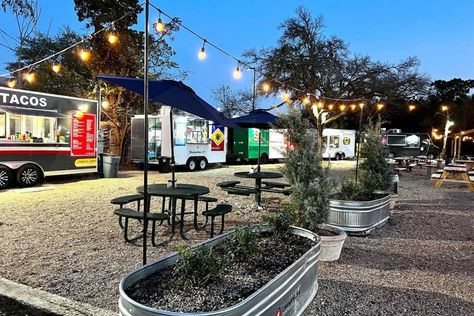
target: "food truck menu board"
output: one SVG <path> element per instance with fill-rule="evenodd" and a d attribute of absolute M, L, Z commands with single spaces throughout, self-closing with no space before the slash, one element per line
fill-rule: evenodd
<path fill-rule="evenodd" d="M 95 156 L 96 124 L 96 118 L 95 114 L 79 112 L 72 115 L 71 136 L 71 156 L 78 156 L 93 157 Z"/>

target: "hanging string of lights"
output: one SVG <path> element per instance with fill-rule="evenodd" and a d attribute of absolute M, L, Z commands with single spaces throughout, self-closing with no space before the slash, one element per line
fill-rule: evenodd
<path fill-rule="evenodd" d="M 335 111 L 339 110 L 341 112 L 356 111 L 358 108 L 362 110 L 365 100 L 361 98 L 352 99 L 342 98 L 333 98 L 322 96 L 307 92 L 299 88 L 287 85 L 277 79 L 273 79 L 274 82 L 286 87 L 288 90 L 281 93 L 282 102 L 269 108 L 274 109 L 298 100 L 291 97 L 291 92 L 305 96 L 299 100 L 303 105 L 308 105 L 312 104 L 313 109 L 329 111 Z M 25 81 L 31 83 L 35 81 L 36 76 L 33 70 L 35 66 L 50 60 L 54 60 L 51 66 L 54 73 L 61 73 L 61 65 L 56 61 L 56 57 L 77 47 L 93 38 L 103 32 L 110 30 L 106 37 L 110 45 L 117 45 L 119 42 L 119 38 L 115 31 L 114 25 L 121 20 L 133 13 L 131 12 L 124 15 L 95 32 L 85 37 L 81 40 L 55 53 L 30 64 L 3 74 L 0 77 L 11 77 L 15 74 L 22 71 L 27 70 L 22 77 Z M 193 30 L 184 24 L 176 18 L 174 18 L 150 2 L 150 6 L 158 12 L 159 16 L 153 27 L 158 33 L 163 35 L 168 29 L 167 25 L 163 21 L 162 17 L 169 19 L 170 23 L 174 23 L 199 39 L 203 42 L 202 46 L 198 53 L 198 59 L 203 60 L 207 58 L 206 46 L 213 48 L 232 59 L 236 62 L 236 67 L 232 74 L 234 78 L 238 80 L 242 78 L 242 72 L 241 67 L 253 70 L 257 72 L 256 68 L 236 57 L 232 54 Z M 84 62 L 88 62 L 92 55 L 91 51 L 83 47 L 77 52 L 79 58 Z M 267 94 L 272 92 L 271 82 L 267 81 L 262 81 L 260 89 Z M 16 83 L 16 79 L 9 79 L 6 84 L 9 88 L 14 88 Z M 378 103 L 375 107 L 377 111 L 381 111 L 384 107 L 384 103 Z M 416 105 L 410 105 L 408 109 L 410 112 L 416 109 Z"/>

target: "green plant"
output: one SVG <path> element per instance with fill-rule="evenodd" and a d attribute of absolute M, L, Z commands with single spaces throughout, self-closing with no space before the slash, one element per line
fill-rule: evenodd
<path fill-rule="evenodd" d="M 290 226 L 294 223 L 295 219 L 295 211 L 291 204 L 286 203 L 281 206 L 278 212 L 273 213 L 262 216 L 262 222 L 263 222 L 269 225 L 270 229 L 276 236 L 284 238 L 290 233 Z"/>
<path fill-rule="evenodd" d="M 340 183 L 340 194 L 343 199 L 348 200 L 360 200 L 363 194 L 364 196 L 365 191 L 361 183 L 353 181 L 353 180 L 345 178 L 343 178 Z"/>
<path fill-rule="evenodd" d="M 375 126 L 371 123 L 368 124 L 366 128 L 366 140 L 361 149 L 361 157 L 365 158 L 365 159 L 360 166 L 361 171 L 360 182 L 364 191 L 370 194 L 378 190 L 381 191 L 386 191 L 391 187 L 392 183 L 390 172 L 390 168 L 386 160 L 387 156 L 387 152 L 383 148 L 380 142 L 380 122 L 376 122 Z"/>
<path fill-rule="evenodd" d="M 295 224 L 313 231 L 316 230 L 317 225 L 326 221 L 329 211 L 330 188 L 328 174 L 328 169 L 322 167 L 322 158 L 317 149 L 317 136 L 310 129 L 311 125 L 305 109 L 301 110 L 294 108 L 290 108 L 287 115 L 282 120 L 284 125 L 287 126 L 288 137 L 293 147 L 287 154 L 285 165 L 282 170 L 292 187 L 291 203 L 295 213 Z"/>
<path fill-rule="evenodd" d="M 179 283 L 180 283 L 184 286 L 197 285 L 205 285 L 219 277 L 219 273 L 229 264 L 229 260 L 227 256 L 217 255 L 212 247 L 206 247 L 190 248 L 182 247 L 178 249 L 178 258 L 174 266 L 174 271 L 173 273 Z"/>
<path fill-rule="evenodd" d="M 229 251 L 232 258 L 233 259 L 238 262 L 243 262 L 255 254 L 259 252 L 260 249 L 257 242 L 259 233 L 250 227 L 246 228 L 238 226 L 236 229 L 235 233 L 231 236 L 227 242 Z"/>

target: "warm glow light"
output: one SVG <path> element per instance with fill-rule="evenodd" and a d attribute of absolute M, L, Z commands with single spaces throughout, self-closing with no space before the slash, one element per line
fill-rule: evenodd
<path fill-rule="evenodd" d="M 306 105 L 310 103 L 310 99 L 307 95 L 306 97 L 304 97 L 302 102 Z"/>
<path fill-rule="evenodd" d="M 108 42 L 112 45 L 114 45 L 118 42 L 118 38 L 119 39 L 117 35 L 113 33 L 109 33 L 107 38 Z"/>
<path fill-rule="evenodd" d="M 202 47 L 199 52 L 198 55 L 199 60 L 204 60 L 206 58 L 206 54 L 205 49 L 206 48 Z"/>
<path fill-rule="evenodd" d="M 344 112 L 346 107 L 345 105 L 340 105 L 339 108 L 341 112 Z"/>
<path fill-rule="evenodd" d="M 350 105 L 351 111 L 355 111 L 356 107 L 357 107 L 356 104 L 352 104 Z"/>
<path fill-rule="evenodd" d="M 52 67 L 53 72 L 58 73 L 60 72 L 61 68 L 60 64 L 53 64 Z"/>
<path fill-rule="evenodd" d="M 281 96 L 281 97 L 285 102 L 289 103 L 290 101 L 290 97 L 288 93 L 287 92 L 283 92 Z"/>
<path fill-rule="evenodd" d="M 449 111 L 448 110 L 448 106 L 444 105 L 443 104 L 441 108 L 443 112 Z"/>
<path fill-rule="evenodd" d="M 324 105 L 323 102 L 322 103 L 321 101 L 317 103 L 317 105 L 318 109 L 322 109 Z"/>
<path fill-rule="evenodd" d="M 107 100 L 103 100 L 105 101 L 102 101 L 102 108 L 105 109 L 109 108 L 110 104 Z"/>
<path fill-rule="evenodd" d="M 79 52 L 79 56 L 82 61 L 86 62 L 90 60 L 91 55 L 90 51 L 89 51 L 82 49 Z"/>
<path fill-rule="evenodd" d="M 29 83 L 31 84 L 32 83 L 35 81 L 35 73 L 31 72 L 28 72 L 23 75 L 24 80 L 25 80 Z"/>
<path fill-rule="evenodd" d="M 384 104 L 380 103 L 376 105 L 377 109 L 377 111 L 379 111 L 383 109 L 384 108 Z"/>
<path fill-rule="evenodd" d="M 242 73 L 239 66 L 237 66 L 237 67 L 233 72 L 233 78 L 238 80 L 239 79 L 242 77 Z"/>
<path fill-rule="evenodd" d="M 362 108 L 366 105 L 363 103 L 359 103 L 359 105 L 360 109 L 364 109 Z"/>
<path fill-rule="evenodd" d="M 13 89 L 16 85 L 17 81 L 15 79 L 11 79 L 7 81 L 7 85 L 8 87 Z"/>
<path fill-rule="evenodd" d="M 329 104 L 328 107 L 328 108 L 331 112 L 334 108 L 334 105 L 333 104 Z"/>
<path fill-rule="evenodd" d="M 446 128 L 448 129 L 454 125 L 454 121 L 450 121 L 448 120 L 446 124 Z"/>
<path fill-rule="evenodd" d="M 263 91 L 267 93 L 270 92 L 271 88 L 270 84 L 266 82 L 264 84 L 263 82 L 262 89 Z"/>
<path fill-rule="evenodd" d="M 408 107 L 410 112 L 416 109 L 416 106 L 414 105 L 409 105 Z"/>
<path fill-rule="evenodd" d="M 154 26 L 155 26 L 155 30 L 159 33 L 161 34 L 165 32 L 166 28 L 165 24 L 162 21 L 160 17 L 157 22 L 156 22 Z"/>

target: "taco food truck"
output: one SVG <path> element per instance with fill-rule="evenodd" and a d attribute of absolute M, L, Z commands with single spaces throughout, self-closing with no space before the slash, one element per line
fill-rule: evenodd
<path fill-rule="evenodd" d="M 99 107 L 97 101 L 92 100 L 0 87 L 0 190 L 14 184 L 23 187 L 33 186 L 41 182 L 45 176 L 76 174 L 98 172 L 97 153 Z"/>
<path fill-rule="evenodd" d="M 227 128 L 202 118 L 189 114 L 183 114 L 177 115 L 173 114 L 173 122 L 175 165 L 182 165 L 187 167 L 191 171 L 207 169 L 208 164 L 218 163 L 222 163 L 226 161 L 227 140 Z M 161 170 L 167 170 L 170 164 L 171 151 L 170 114 L 170 108 L 164 105 L 160 115 L 148 115 L 148 157 L 150 165 L 158 165 Z M 131 121 L 131 151 L 132 161 L 136 163 L 143 163 L 144 149 L 144 115 L 135 115 Z"/>

